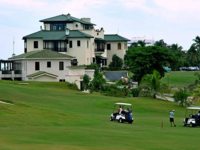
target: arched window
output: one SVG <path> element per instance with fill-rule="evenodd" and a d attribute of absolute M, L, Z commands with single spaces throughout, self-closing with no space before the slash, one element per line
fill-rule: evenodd
<path fill-rule="evenodd" d="M 118 43 L 118 49 L 121 50 L 121 43 Z"/>

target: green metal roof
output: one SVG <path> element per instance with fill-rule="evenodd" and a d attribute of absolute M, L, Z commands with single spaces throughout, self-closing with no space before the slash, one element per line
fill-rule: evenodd
<path fill-rule="evenodd" d="M 67 58 L 65 57 L 73 58 L 72 56 L 60 53 L 50 50 L 35 50 L 37 51 L 33 51 L 29 52 L 19 55 L 9 58 L 9 59 L 13 59 L 26 58 Z"/>
<path fill-rule="evenodd" d="M 130 41 L 130 40 L 117 34 L 107 34 L 109 35 L 104 35 L 104 40 L 107 41 Z"/>
<path fill-rule="evenodd" d="M 105 40 L 101 38 L 95 38 L 95 41 L 104 41 L 105 43 Z"/>
<path fill-rule="evenodd" d="M 73 21 L 79 22 L 84 24 L 95 25 L 95 24 L 84 21 L 80 19 L 74 17 L 69 14 L 65 15 L 66 14 L 61 14 L 63 15 L 60 15 L 53 17 L 41 20 L 39 21 L 42 22 L 61 22 L 59 21 L 63 22 L 68 21 L 72 21 L 75 22 Z"/>
<path fill-rule="evenodd" d="M 66 32 L 64 30 L 60 31 L 54 31 L 46 30 L 42 30 L 40 31 L 39 31 L 29 35 L 23 37 L 23 39 L 30 38 L 42 38 L 44 40 L 66 40 L 66 38 L 92 38 L 94 37 L 78 30 L 71 30 L 69 31 L 69 35 L 66 35 Z"/>
<path fill-rule="evenodd" d="M 32 78 L 37 76 L 45 74 L 44 75 L 46 74 L 47 75 L 48 75 L 56 77 L 58 77 L 58 76 L 44 71 L 39 71 L 37 72 L 29 75 L 26 77 L 32 77 Z"/>
<path fill-rule="evenodd" d="M 108 58 L 101 56 L 95 56 L 98 57 L 101 59 L 105 59 L 104 60 Z"/>

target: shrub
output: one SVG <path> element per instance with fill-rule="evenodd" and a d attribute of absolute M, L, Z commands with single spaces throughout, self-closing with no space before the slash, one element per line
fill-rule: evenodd
<path fill-rule="evenodd" d="M 137 88 L 133 89 L 131 89 L 131 93 L 133 96 L 134 97 L 138 97 L 140 92 L 141 91 Z"/>
<path fill-rule="evenodd" d="M 176 102 L 180 102 L 180 104 L 183 108 L 183 104 L 185 104 L 187 106 L 191 105 L 187 102 L 187 96 L 188 98 L 189 94 L 186 90 L 186 88 L 183 89 L 185 90 L 181 90 L 177 92 L 176 91 L 173 97 L 175 101 Z"/>
<path fill-rule="evenodd" d="M 83 77 L 83 86 L 86 91 L 88 89 L 91 78 L 87 75 L 85 74 Z"/>

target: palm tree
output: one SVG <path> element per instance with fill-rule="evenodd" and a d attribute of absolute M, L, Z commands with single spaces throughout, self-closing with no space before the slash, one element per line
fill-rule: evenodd
<path fill-rule="evenodd" d="M 179 44 L 172 44 L 170 50 L 172 53 L 179 52 L 183 49 L 183 47 L 178 45 Z"/>
<path fill-rule="evenodd" d="M 130 48 L 135 47 L 139 47 L 137 42 L 135 43 L 131 43 Z"/>
<path fill-rule="evenodd" d="M 157 93 L 158 94 L 162 96 L 164 92 L 168 92 L 169 90 L 167 85 L 166 84 L 162 84 L 160 80 L 161 78 L 160 74 L 156 69 L 155 71 L 154 69 L 153 74 L 150 74 L 144 75 L 141 81 L 141 83 L 139 87 L 142 89 L 140 93 L 140 96 L 147 92 L 148 91 L 153 98 L 156 98 Z"/>
<path fill-rule="evenodd" d="M 146 45 L 145 40 L 143 41 L 139 40 L 138 43 L 139 46 L 140 44 L 140 47 L 145 47 Z"/>
<path fill-rule="evenodd" d="M 163 42 L 165 41 L 161 40 L 158 40 L 160 41 L 156 41 L 154 44 L 154 46 L 156 46 L 165 47 L 166 49 L 167 44 Z"/>
<path fill-rule="evenodd" d="M 196 47 L 193 43 L 187 53 L 187 57 L 190 62 L 195 63 L 197 62 L 199 58 L 199 54 L 197 50 L 196 51 Z"/>
<path fill-rule="evenodd" d="M 196 43 L 193 43 L 193 44 L 196 48 L 200 50 L 200 37 L 198 36 L 197 35 L 195 39 L 192 40 Z"/>

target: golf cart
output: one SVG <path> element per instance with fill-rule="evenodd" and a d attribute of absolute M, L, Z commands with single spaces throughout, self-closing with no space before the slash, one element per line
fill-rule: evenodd
<path fill-rule="evenodd" d="M 133 121 L 132 114 L 132 104 L 124 103 L 115 103 L 113 111 L 112 115 L 111 113 L 110 121 L 117 121 L 121 123 L 126 122 L 130 123 L 130 125 Z M 120 115 L 118 112 L 118 109 L 119 107 L 116 108 L 116 106 L 121 106 L 122 110 Z"/>
<path fill-rule="evenodd" d="M 194 115 L 198 113 L 199 110 L 200 112 L 200 107 L 187 107 L 186 109 L 185 118 L 183 124 L 183 126 L 185 126 L 189 125 L 191 127 L 200 126 L 200 116 Z M 186 115 L 189 114 L 189 116 L 187 119 Z"/>

